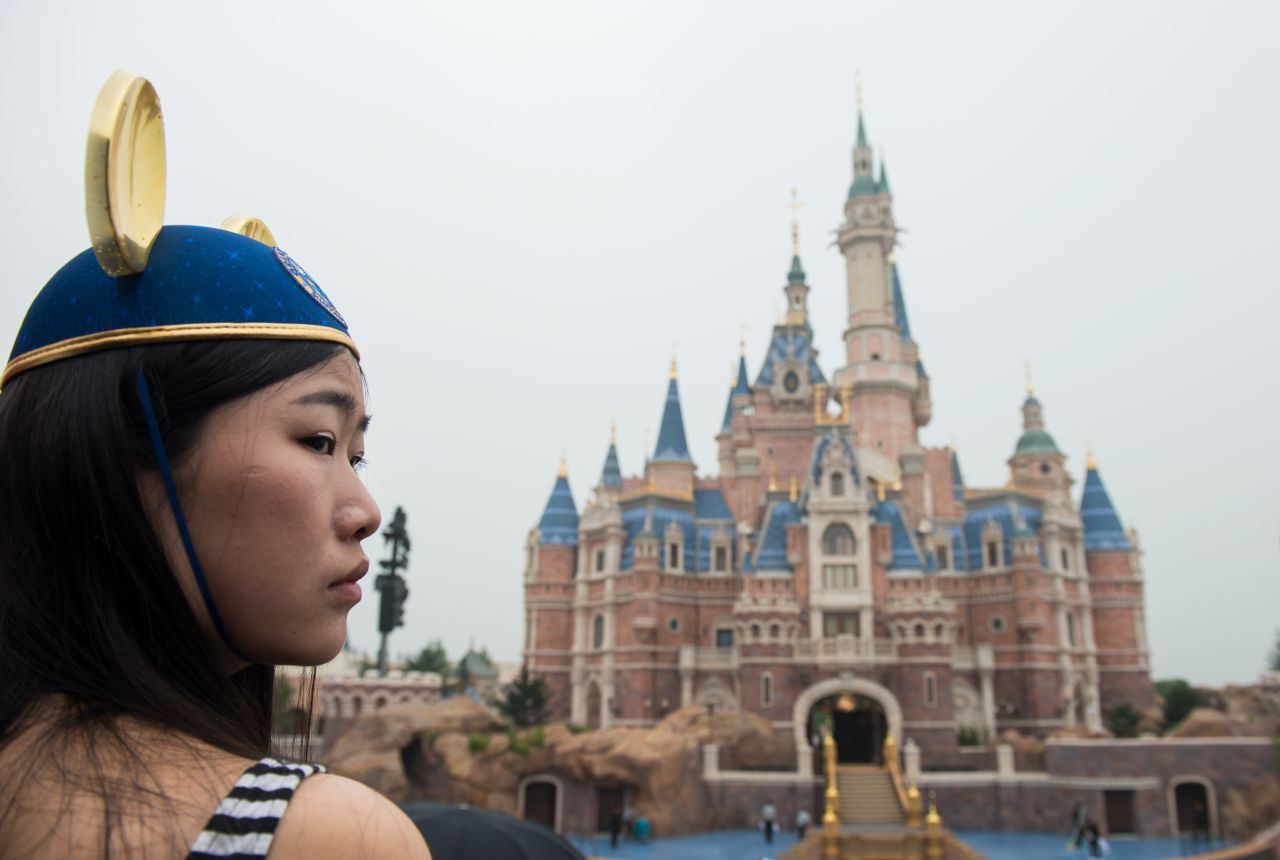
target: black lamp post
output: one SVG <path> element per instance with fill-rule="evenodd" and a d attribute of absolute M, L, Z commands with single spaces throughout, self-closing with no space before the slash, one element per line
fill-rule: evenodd
<path fill-rule="evenodd" d="M 403 625 L 404 602 L 409 592 L 404 579 L 398 572 L 407 568 L 410 543 L 405 525 L 406 517 L 402 507 L 397 507 L 391 523 L 383 532 L 384 541 L 391 544 L 391 558 L 378 562 L 384 572 L 376 576 L 375 585 L 380 594 L 379 627 L 381 638 L 378 659 L 378 671 L 380 676 L 386 676 L 388 669 L 388 636 L 393 629 Z"/>

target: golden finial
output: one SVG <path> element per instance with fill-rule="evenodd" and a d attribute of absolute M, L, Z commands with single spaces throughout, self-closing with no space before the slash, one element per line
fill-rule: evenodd
<path fill-rule="evenodd" d="M 610 446 L 616 445 L 617 435 L 617 426 L 616 417 L 611 419 L 609 440 Z"/>
<path fill-rule="evenodd" d="M 860 74 L 860 70 L 855 70 L 855 89 L 856 105 L 858 113 L 861 114 L 863 107 Z"/>
<path fill-rule="evenodd" d="M 565 449 L 562 449 L 557 473 L 557 478 L 568 478 L 568 469 Z"/>
<path fill-rule="evenodd" d="M 1029 359 L 1025 359 L 1025 366 L 1026 393 L 1029 398 L 1033 395 L 1033 389 L 1031 367 Z"/>
<path fill-rule="evenodd" d="M 878 501 L 883 502 L 886 500 L 886 490 L 885 485 L 881 482 L 876 482 L 876 488 Z"/>
<path fill-rule="evenodd" d="M 776 464 L 771 462 L 770 467 L 770 472 L 768 486 L 768 492 L 776 492 L 777 488 L 776 473 Z"/>
<path fill-rule="evenodd" d="M 895 491 L 901 491 L 902 485 L 900 480 L 895 479 L 894 484 L 893 482 L 892 489 Z"/>
<path fill-rule="evenodd" d="M 789 498 L 792 503 L 796 502 L 798 498 L 798 490 L 796 477 L 792 476 L 790 480 L 789 489 Z"/>
<path fill-rule="evenodd" d="M 1086 466 L 1087 470 L 1097 470 L 1098 466 L 1097 461 L 1095 457 L 1091 440 L 1090 440 L 1087 446 L 1087 451 Z"/>
<path fill-rule="evenodd" d="M 677 359 L 673 349 L 670 368 L 670 379 L 675 380 L 678 378 L 678 372 Z"/>
<path fill-rule="evenodd" d="M 806 204 L 798 200 L 797 190 L 793 187 L 790 191 L 790 200 L 789 207 L 792 211 L 791 231 L 793 248 L 793 256 L 799 256 L 798 233 L 798 219 L 797 214 L 799 209 L 804 207 Z"/>

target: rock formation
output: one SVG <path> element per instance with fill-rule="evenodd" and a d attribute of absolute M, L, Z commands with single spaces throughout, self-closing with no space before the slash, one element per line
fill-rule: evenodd
<path fill-rule="evenodd" d="M 588 785 L 625 785 L 633 788 L 636 807 L 648 815 L 656 832 L 674 834 L 703 830 L 718 825 L 701 778 L 701 745 L 713 743 L 743 760 L 772 742 L 770 723 L 755 714 L 731 710 L 711 715 L 697 705 L 674 712 L 653 728 L 617 728 L 576 733 L 563 723 L 513 732 L 491 712 L 469 698 L 457 697 L 430 705 L 397 705 L 359 719 L 336 743 L 324 762 L 335 772 L 360 780 L 399 802 L 414 799 L 431 799 L 517 813 L 517 788 L 523 776 L 552 772 L 568 781 Z"/>

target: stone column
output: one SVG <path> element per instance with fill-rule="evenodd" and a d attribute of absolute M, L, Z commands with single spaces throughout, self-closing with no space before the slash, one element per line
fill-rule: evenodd
<path fill-rule="evenodd" d="M 905 777 L 909 784 L 918 784 L 921 776 L 921 752 L 919 747 L 912 738 L 908 738 L 903 748 Z"/>
<path fill-rule="evenodd" d="M 998 744 L 996 747 L 996 759 L 997 779 L 1002 781 L 1013 779 L 1016 773 L 1014 753 L 1013 747 L 1008 744 Z"/>
<path fill-rule="evenodd" d="M 703 760 L 703 779 L 711 779 L 715 777 L 719 774 L 719 747 L 715 744 L 706 744 L 702 746 Z"/>
<path fill-rule="evenodd" d="M 989 739 L 994 740 L 997 731 L 995 701 L 994 696 L 994 653 L 991 645 L 980 645 L 975 647 L 975 657 L 978 667 L 983 714 Z"/>

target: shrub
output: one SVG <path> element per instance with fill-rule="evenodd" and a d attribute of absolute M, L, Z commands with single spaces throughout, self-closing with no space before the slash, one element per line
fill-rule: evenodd
<path fill-rule="evenodd" d="M 984 728 L 971 726 L 961 726 L 958 730 L 958 744 L 962 747 L 975 747 L 987 745 L 989 740 L 987 732 Z"/>
<path fill-rule="evenodd" d="M 1163 700 L 1163 715 L 1166 731 L 1173 728 L 1187 717 L 1193 709 L 1202 704 L 1201 698 L 1186 680 L 1180 679 L 1166 679 L 1155 682 L 1156 690 Z"/>
<path fill-rule="evenodd" d="M 1141 716 L 1129 703 L 1125 702 L 1117 705 L 1106 712 L 1105 717 L 1105 724 L 1116 738 L 1133 738 L 1138 736 L 1138 727 L 1141 721 Z"/>
<path fill-rule="evenodd" d="M 567 722 L 566 727 L 571 734 L 575 735 L 590 731 L 589 727 Z"/>
<path fill-rule="evenodd" d="M 527 736 L 529 745 L 535 749 L 541 749 L 545 743 L 544 728 L 539 726 L 532 729 Z"/>
<path fill-rule="evenodd" d="M 488 750 L 490 745 L 490 736 L 482 733 L 473 733 L 469 735 L 468 742 L 469 750 L 473 753 L 482 753 Z"/>

